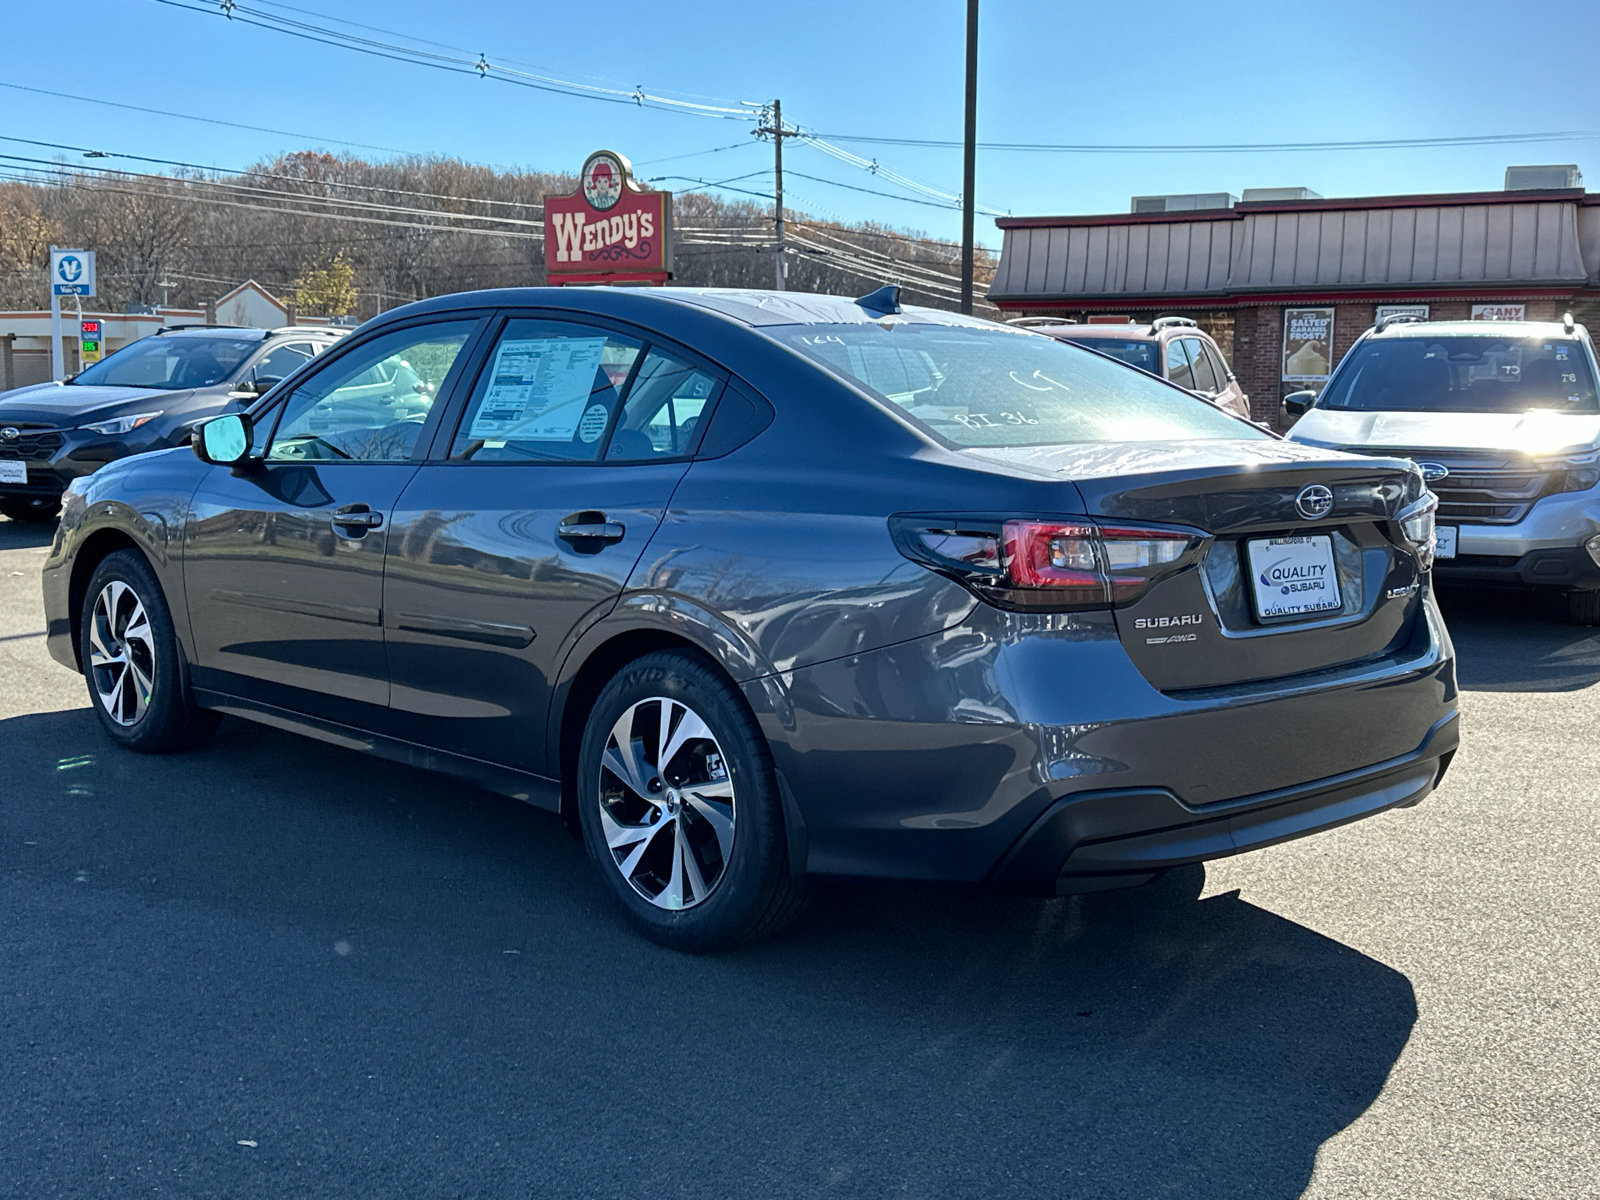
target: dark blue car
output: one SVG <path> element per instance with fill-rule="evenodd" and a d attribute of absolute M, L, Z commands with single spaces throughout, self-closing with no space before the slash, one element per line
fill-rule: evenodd
<path fill-rule="evenodd" d="M 241 413 L 204 424 L 194 446 L 119 460 L 71 486 L 44 578 L 51 654 L 86 676 L 95 710 L 114 741 L 147 752 L 193 744 L 226 713 L 459 775 L 566 815 L 614 896 L 648 934 L 670 945 L 705 950 L 762 936 L 790 920 L 815 874 L 969 883 L 1049 895 L 1139 884 L 1172 867 L 1260 847 L 1420 800 L 1436 786 L 1458 742 L 1453 651 L 1430 590 L 1433 500 L 1412 463 L 1297 446 L 1095 352 L 982 320 L 900 306 L 893 288 L 859 299 L 743 291 L 526 289 L 444 296 L 384 314 Z M 375 372 L 399 360 L 425 384 L 403 410 L 372 400 Z"/>

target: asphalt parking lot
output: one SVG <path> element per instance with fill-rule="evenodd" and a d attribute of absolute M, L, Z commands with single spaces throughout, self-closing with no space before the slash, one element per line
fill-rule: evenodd
<path fill-rule="evenodd" d="M 98 731 L 79 680 L 46 656 L 37 575 L 51 531 L 0 522 L 0 1196 L 404 1196 L 1575 1197 L 1600 1195 L 1600 868 L 1600 632 L 1572 627 L 1536 598 L 1451 593 L 1445 605 L 1461 658 L 1465 743 L 1442 790 L 1418 808 L 1169 878 L 1139 892 L 1049 901 L 840 885 L 823 889 L 800 926 L 777 941 L 721 958 L 685 958 L 645 943 L 624 926 L 556 818 L 454 781 L 232 720 L 206 750 L 159 759 L 114 752 Z"/>

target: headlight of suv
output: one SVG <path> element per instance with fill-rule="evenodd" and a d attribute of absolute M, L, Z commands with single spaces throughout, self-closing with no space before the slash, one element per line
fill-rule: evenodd
<path fill-rule="evenodd" d="M 1600 452 L 1590 452 L 1585 454 L 1566 457 L 1547 464 L 1550 469 L 1562 473 L 1553 481 L 1552 492 L 1575 492 L 1588 490 L 1600 483 Z"/>
<path fill-rule="evenodd" d="M 1435 516 L 1438 505 L 1438 498 L 1430 492 L 1425 492 L 1422 497 L 1400 512 L 1398 519 L 1404 535 L 1409 542 L 1421 570 L 1426 571 L 1432 568 L 1435 551 Z"/>
<path fill-rule="evenodd" d="M 86 424 L 78 428 L 106 436 L 123 435 L 161 415 L 161 410 L 146 413 L 124 416 L 101 422 Z"/>

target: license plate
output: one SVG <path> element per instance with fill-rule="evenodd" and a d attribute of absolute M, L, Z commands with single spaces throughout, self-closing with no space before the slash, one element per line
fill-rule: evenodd
<path fill-rule="evenodd" d="M 1441 559 L 1455 558 L 1457 551 L 1457 528 L 1449 526 L 1436 526 L 1435 533 L 1436 542 L 1435 557 Z"/>
<path fill-rule="evenodd" d="M 1331 538 L 1323 535 L 1252 540 L 1246 543 L 1257 615 L 1264 620 L 1340 609 L 1342 605 Z"/>
<path fill-rule="evenodd" d="M 0 483 L 27 484 L 26 465 L 25 461 L 11 460 L 0 460 Z"/>

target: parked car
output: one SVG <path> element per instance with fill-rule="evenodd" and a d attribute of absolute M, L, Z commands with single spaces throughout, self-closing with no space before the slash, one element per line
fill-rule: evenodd
<path fill-rule="evenodd" d="M 212 326 L 175 326 L 129 344 L 65 382 L 33 385 L 0 394 L 0 512 L 14 519 L 44 521 L 56 516 L 63 491 L 72 480 L 91 473 L 110 461 L 150 450 L 186 444 L 195 424 L 223 412 L 241 408 L 349 332 L 315 327 L 292 327 L 273 330 Z"/>
<path fill-rule="evenodd" d="M 1250 419 L 1249 401 L 1214 340 L 1190 318 L 1164 315 L 1150 324 L 1086 324 L 1045 317 L 1013 318 L 1009 323 L 1107 354 L 1203 396 L 1236 415 Z"/>
<path fill-rule="evenodd" d="M 1563 322 L 1422 322 L 1411 316 L 1394 317 L 1363 335 L 1342 360 L 1320 394 L 1292 393 L 1284 403 L 1289 414 L 1300 417 L 1289 435 L 1298 443 L 1415 460 L 1439 499 L 1436 560 L 1439 579 L 1564 591 L 1573 621 L 1600 624 L 1600 404 L 1597 400 L 1595 351 L 1587 330 L 1567 317 Z"/>
<path fill-rule="evenodd" d="M 114 463 L 71 485 L 43 577 L 50 654 L 86 675 L 91 703 L 109 739 L 132 750 L 165 751 L 202 739 L 224 712 L 448 772 L 565 814 L 615 899 L 649 936 L 682 948 L 710 949 L 764 935 L 792 917 L 810 874 L 944 881 L 1053 895 L 1139 884 L 1174 866 L 1242 852 L 1421 800 L 1439 781 L 1458 742 L 1453 650 L 1429 588 L 1433 501 L 1412 462 L 1341 454 L 1288 442 L 1166 383 L 1076 346 L 966 316 L 901 306 L 892 287 L 859 299 L 730 290 L 518 289 L 437 297 L 387 313 L 248 408 L 203 424 L 193 446 Z M 375 411 L 363 391 L 374 367 L 399 355 L 429 384 L 422 412 Z"/>

